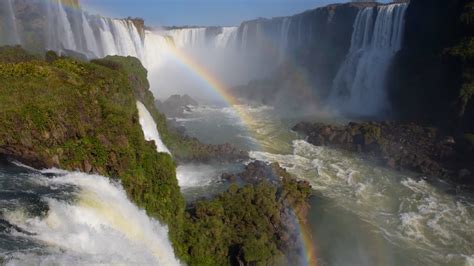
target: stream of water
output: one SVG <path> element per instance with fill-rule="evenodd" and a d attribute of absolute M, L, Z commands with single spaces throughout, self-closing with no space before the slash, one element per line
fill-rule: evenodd
<path fill-rule="evenodd" d="M 474 195 L 459 191 L 454 186 L 440 180 L 428 181 L 414 173 L 393 171 L 377 165 L 359 155 L 323 147 L 317 147 L 308 143 L 289 129 L 302 117 L 282 117 L 269 107 L 243 107 L 253 118 L 253 124 L 241 124 L 233 108 L 203 107 L 195 107 L 185 118 L 177 119 L 178 123 L 186 127 L 188 134 L 208 143 L 221 143 L 226 141 L 250 151 L 251 158 L 271 162 L 276 162 L 297 176 L 310 182 L 313 188 L 309 218 L 320 265 L 474 265 Z M 197 166 L 188 165 L 178 168 L 178 176 L 180 183 L 187 182 L 185 193 L 193 191 L 192 197 L 197 197 L 200 191 L 203 196 L 219 190 L 219 173 L 225 170 L 203 165 Z M 345 122 L 324 116 L 311 118 L 322 121 Z M 206 167 L 210 167 L 215 174 L 201 175 Z M 191 182 L 183 180 L 193 178 L 189 173 L 196 173 L 197 177 Z"/>

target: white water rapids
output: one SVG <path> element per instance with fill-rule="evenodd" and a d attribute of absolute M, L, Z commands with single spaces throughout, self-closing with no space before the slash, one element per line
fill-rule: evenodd
<path fill-rule="evenodd" d="M 315 147 L 302 140 L 287 129 L 296 121 L 287 121 L 273 114 L 272 108 L 240 106 L 252 120 L 242 124 L 233 108 L 198 107 L 180 121 L 191 135 L 210 143 L 230 142 L 242 148 L 252 150 L 251 158 L 279 163 L 297 176 L 310 182 L 319 201 L 312 203 L 312 228 L 316 233 L 314 239 L 321 251 L 322 264 L 339 265 L 474 265 L 474 196 L 458 191 L 451 184 L 433 184 L 410 173 L 395 172 L 372 164 L 356 155 L 321 147 Z M 63 172 L 58 176 L 48 177 L 43 174 L 15 169 L 4 172 L 0 169 L 0 222 L 0 254 L 11 264 L 151 264 L 178 265 L 168 240 L 166 227 L 148 216 L 129 201 L 121 187 L 100 176 Z M 178 47 L 201 46 L 206 40 L 206 30 L 197 28 L 160 32 L 145 30 L 143 38 L 133 21 L 105 18 L 67 9 L 57 0 L 40 2 L 45 6 L 46 29 L 43 46 L 61 52 L 73 50 L 92 58 L 110 55 L 137 56 L 157 80 L 150 80 L 152 87 L 162 90 L 171 84 L 165 77 L 175 78 L 162 70 L 173 67 L 168 62 L 179 61 L 166 47 L 171 44 L 166 36 L 171 36 Z M 385 75 L 393 55 L 400 49 L 405 3 L 361 10 L 354 24 L 351 48 L 334 83 L 335 102 L 344 108 L 369 116 L 384 110 L 386 97 L 384 89 Z M 183 165 L 178 168 L 178 178 L 182 191 L 207 196 L 214 186 L 219 186 L 220 173 L 226 170 L 207 165 Z M 263 23 L 255 25 L 255 29 L 246 23 L 239 27 L 223 28 L 211 44 L 220 48 L 231 45 L 244 50 L 263 51 L 254 48 L 252 44 L 264 38 L 266 30 Z M 282 18 L 274 37 L 269 39 L 275 44 L 277 54 L 271 57 L 276 61 L 282 61 L 295 38 L 288 34 L 295 28 L 299 29 L 296 41 L 301 42 L 308 38 L 302 30 L 301 21 Z M 2 17 L 12 31 L 1 31 L 0 42 L 12 44 L 19 43 L 26 38 L 10 0 L 0 2 Z M 141 103 L 137 103 L 142 128 L 146 139 L 155 142 L 158 152 L 170 152 L 162 142 L 151 115 Z M 248 72 L 261 74 L 244 58 Z M 46 205 L 47 213 L 31 212 L 30 204 L 34 210 Z M 324 235 L 324 231 L 339 233 L 338 235 Z M 225 61 L 239 64 L 238 59 Z M 217 70 L 219 78 L 226 79 Z"/>
<path fill-rule="evenodd" d="M 311 201 L 310 223 L 314 232 L 313 240 L 320 251 L 321 265 L 472 265 L 474 258 L 474 195 L 456 190 L 455 186 L 436 179 L 431 183 L 409 172 L 398 172 L 376 165 L 358 155 L 323 147 L 316 147 L 297 137 L 287 129 L 302 118 L 293 118 L 287 119 L 277 114 L 272 108 L 260 107 L 240 106 L 239 109 L 251 114 L 256 124 L 246 125 L 250 130 L 246 131 L 236 115 L 228 108 L 199 107 L 177 121 L 187 128 L 189 134 L 211 144 L 217 137 L 219 142 L 228 141 L 240 147 L 255 149 L 250 154 L 251 158 L 271 162 L 276 162 L 298 177 L 310 182 L 317 197 Z M 189 187 L 198 186 L 204 194 L 217 187 L 219 183 L 198 175 L 195 180 L 182 179 L 180 183 Z M 182 168 L 183 174 L 207 168 L 190 165 Z M 328 121 L 328 117 L 318 117 L 318 121 Z"/>
<path fill-rule="evenodd" d="M 138 209 L 127 197 L 121 185 L 111 182 L 109 178 L 81 173 L 55 170 L 49 170 L 40 172 L 10 167 L 9 171 L 0 171 L 0 182 L 2 186 L 0 201 L 3 220 L 14 226 L 0 233 L 5 241 L 9 240 L 14 242 L 6 246 L 0 240 L 0 254 L 6 259 L 7 265 L 79 265 L 103 264 L 138 265 L 150 264 L 161 265 L 179 265 L 169 241 L 167 228 L 159 222 L 147 216 L 144 210 Z M 31 207 L 37 208 L 42 205 L 47 205 L 47 211 L 36 215 L 31 213 Z M 16 186 L 20 186 L 28 193 L 21 194 Z M 13 196 L 6 198 L 10 189 Z"/>

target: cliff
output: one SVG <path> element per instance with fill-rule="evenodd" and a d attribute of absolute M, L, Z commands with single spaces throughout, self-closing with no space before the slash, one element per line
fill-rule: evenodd
<path fill-rule="evenodd" d="M 473 55 L 474 44 L 473 40 L 474 26 L 472 18 L 474 14 L 472 1 L 462 0 L 442 1 L 412 0 L 407 10 L 403 48 L 396 57 L 390 73 L 389 87 L 390 97 L 395 113 L 401 120 L 413 120 L 438 125 L 453 131 L 474 131 L 474 104 L 472 98 L 474 94 Z"/>
<path fill-rule="evenodd" d="M 287 101 L 291 98 L 296 106 L 318 102 L 325 99 L 329 95 L 334 78 L 350 47 L 353 25 L 359 10 L 364 7 L 377 5 L 373 3 L 349 3 L 347 4 L 336 4 L 318 8 L 288 17 L 281 17 L 269 19 L 261 19 L 243 22 L 238 29 L 238 43 L 242 43 L 241 49 L 251 50 L 260 48 L 257 55 L 262 61 L 262 73 L 271 68 L 270 73 L 264 79 L 253 81 L 247 85 L 235 88 L 235 92 L 241 96 L 262 102 L 276 104 L 281 100 L 283 104 L 292 104 Z M 264 31 L 265 35 L 263 39 L 260 32 Z"/>
<path fill-rule="evenodd" d="M 184 212 L 184 203 L 176 178 L 174 160 L 167 154 L 157 153 L 154 142 L 146 142 L 139 121 L 135 93 L 139 88 L 129 81 L 129 77 L 141 78 L 117 62 L 113 68 L 103 66 L 104 64 L 81 62 L 68 58 L 61 58 L 49 51 L 45 60 L 27 54 L 19 47 L 2 47 L 0 53 L 0 155 L 15 159 L 37 168 L 46 168 L 55 167 L 68 170 L 77 170 L 89 173 L 95 173 L 120 179 L 129 196 L 150 214 L 169 224 L 172 232 L 181 225 L 177 222 Z M 140 65 L 137 59 L 124 57 L 123 61 Z M 143 71 L 137 67 L 137 72 Z"/>

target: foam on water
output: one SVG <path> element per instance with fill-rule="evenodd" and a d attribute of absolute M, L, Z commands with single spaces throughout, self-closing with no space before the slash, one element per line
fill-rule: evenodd
<path fill-rule="evenodd" d="M 324 196 L 334 200 L 338 205 L 347 210 L 354 213 L 363 220 L 374 226 L 391 242 L 404 249 L 415 250 L 420 255 L 414 259 L 417 263 L 444 264 L 469 264 L 474 253 L 474 198 L 470 195 L 454 195 L 423 180 L 417 180 L 409 173 L 401 173 L 375 166 L 369 162 L 348 153 L 323 147 L 316 147 L 302 140 L 295 140 L 293 144 L 293 154 L 275 154 L 263 152 L 251 152 L 250 156 L 255 159 L 274 162 L 278 162 L 292 173 L 309 181 L 315 190 L 321 192 Z M 449 188 L 449 183 L 443 185 Z"/>
<path fill-rule="evenodd" d="M 211 165 L 207 165 L 203 164 L 199 165 L 191 164 L 187 164 L 185 165 L 181 165 L 177 167 L 177 177 L 179 184 L 180 188 L 199 187 L 203 187 L 208 185 L 213 182 L 213 177 L 217 179 L 218 177 L 217 172 L 219 171 Z"/>
<path fill-rule="evenodd" d="M 40 250 L 18 251 L 6 255 L 7 265 L 43 264 L 61 264 L 65 265 L 84 264 L 132 264 L 181 265 L 175 257 L 168 236 L 167 227 L 146 215 L 145 211 L 138 209 L 127 197 L 125 192 L 120 185 L 109 181 L 106 177 L 61 171 L 49 170 L 48 172 L 62 175 L 50 178 L 32 173 L 29 178 L 40 186 L 60 189 L 63 186 L 72 186 L 77 188 L 71 195 L 72 200 L 62 200 L 52 197 L 45 196 L 41 199 L 48 205 L 49 210 L 44 216 L 30 216 L 20 206 L 3 214 L 3 218 L 25 232 L 12 231 L 13 235 L 33 240 L 44 246 Z"/>

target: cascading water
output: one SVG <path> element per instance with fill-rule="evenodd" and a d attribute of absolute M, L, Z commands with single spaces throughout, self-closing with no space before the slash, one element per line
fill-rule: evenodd
<path fill-rule="evenodd" d="M 0 40 L 0 44 L 20 44 L 21 40 L 19 35 L 17 26 L 15 13 L 13 7 L 12 0 L 7 0 L 0 4 Z"/>
<path fill-rule="evenodd" d="M 339 70 L 333 83 L 331 102 L 338 106 L 342 106 L 342 111 L 359 115 L 378 115 L 387 110 L 388 103 L 385 89 L 387 72 L 393 57 L 401 48 L 404 22 L 404 15 L 408 4 L 392 4 L 375 7 L 367 7 L 360 10 L 355 20 L 349 53 Z"/>
<path fill-rule="evenodd" d="M 48 4 L 47 9 L 47 17 L 48 25 L 47 40 L 46 49 L 57 51 L 63 51 L 64 49 L 77 51 L 77 46 L 74 37 L 74 33 L 69 19 L 66 12 L 65 8 L 62 4 L 60 0 L 56 0 Z"/>
<path fill-rule="evenodd" d="M 191 47 L 202 46 L 206 44 L 206 28 L 184 28 L 182 29 L 176 29 L 168 30 L 165 34 L 173 38 L 175 44 L 179 47 Z"/>
<path fill-rule="evenodd" d="M 279 59 L 280 63 L 284 60 L 287 47 L 288 47 L 288 39 L 289 31 L 291 23 L 291 18 L 287 18 L 289 17 L 285 18 L 284 18 L 281 24 L 280 29 L 280 52 Z"/>
<path fill-rule="evenodd" d="M 5 44 L 19 44 L 24 40 L 29 40 L 31 34 L 39 34 L 41 39 L 34 42 L 36 43 L 25 43 L 26 46 L 33 45 L 35 49 L 42 49 L 52 50 L 62 54 L 71 51 L 79 53 L 90 59 L 111 55 L 134 56 L 140 59 L 144 58 L 143 47 L 144 45 L 138 29 L 132 21 L 115 19 L 104 18 L 97 16 L 93 16 L 79 9 L 70 9 L 65 7 L 60 0 L 32 2 L 36 10 L 45 11 L 44 16 L 40 19 L 44 19 L 44 32 L 38 33 L 19 31 L 19 28 L 29 28 L 22 24 L 27 22 L 16 18 L 12 4 L 13 0 L 9 0 L 0 2 L 0 13 L 2 20 L 0 24 L 0 43 Z M 2 23 L 6 29 L 2 29 Z M 23 26 L 17 28 L 17 24 Z"/>
<path fill-rule="evenodd" d="M 223 27 L 222 29 L 222 33 L 216 36 L 215 41 L 215 46 L 219 48 L 226 48 L 232 46 L 236 40 L 237 36 L 238 28 L 236 27 Z"/>
<path fill-rule="evenodd" d="M 245 24 L 243 27 L 241 39 L 241 45 L 242 49 L 246 49 L 248 44 L 247 45 L 248 39 L 248 26 L 249 28 L 248 24 Z"/>
<path fill-rule="evenodd" d="M 145 136 L 146 141 L 154 141 L 157 147 L 157 151 L 166 153 L 171 154 L 170 152 L 161 139 L 159 133 L 157 129 L 157 126 L 152 116 L 147 109 L 141 102 L 137 101 L 137 107 L 139 114 L 139 121 Z"/>
<path fill-rule="evenodd" d="M 87 18 L 86 19 L 86 15 L 83 11 L 82 14 L 82 25 L 84 32 L 84 38 L 86 42 L 87 48 L 87 50 L 96 56 L 100 54 L 102 52 L 100 52 L 96 37 L 95 38 L 94 33 Z"/>
<path fill-rule="evenodd" d="M 148 217 L 144 211 L 137 208 L 127 197 L 126 193 L 119 184 L 112 183 L 107 177 L 55 170 L 38 171 L 28 168 L 0 162 L 0 186 L 0 256 L 7 265 L 49 265 L 53 264 L 66 265 L 92 265 L 103 264 L 136 265 L 152 264 L 157 265 L 180 265 L 180 262 L 176 259 L 169 241 L 167 228 L 154 219 Z"/>

